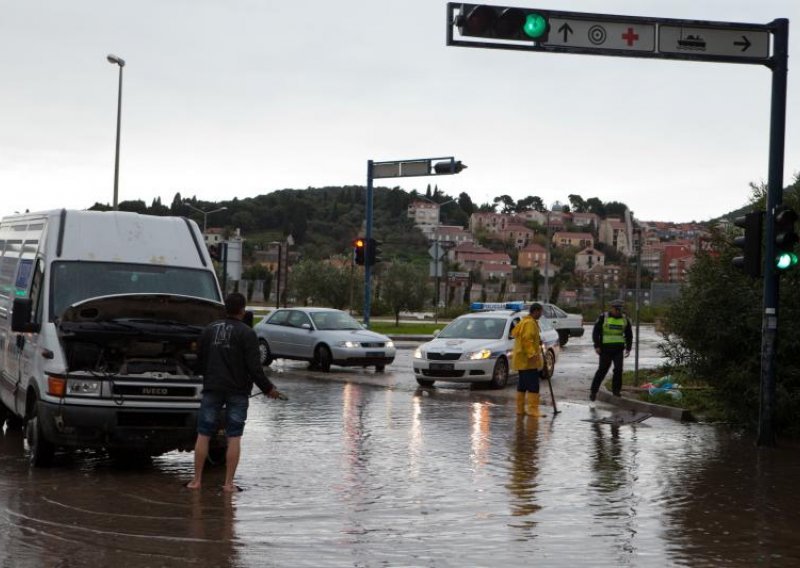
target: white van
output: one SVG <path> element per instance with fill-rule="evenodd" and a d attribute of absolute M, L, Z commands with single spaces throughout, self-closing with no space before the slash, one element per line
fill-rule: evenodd
<path fill-rule="evenodd" d="M 122 212 L 58 210 L 5 217 L 0 224 L 0 428 L 6 418 L 10 426 L 24 424 L 32 465 L 41 466 L 51 464 L 56 448 L 100 448 L 129 455 L 156 455 L 176 449 L 193 449 L 203 379 L 195 373 L 197 340 L 204 326 L 225 314 L 219 284 L 199 228 L 193 221 L 179 217 L 161 217 Z"/>

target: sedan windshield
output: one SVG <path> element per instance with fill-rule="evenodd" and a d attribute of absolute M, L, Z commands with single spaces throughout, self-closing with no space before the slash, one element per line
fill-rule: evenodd
<path fill-rule="evenodd" d="M 499 339 L 503 337 L 506 321 L 504 318 L 491 318 L 463 317 L 453 321 L 438 334 L 437 338 L 487 339 Z"/>
<path fill-rule="evenodd" d="M 52 264 L 52 316 L 59 317 L 70 305 L 83 300 L 103 296 L 122 294 L 146 294 L 153 293 L 170 294 L 197 297 L 216 301 L 220 300 L 215 279 L 210 271 L 168 266 L 119 263 L 81 262 L 58 262 Z"/>
<path fill-rule="evenodd" d="M 347 314 L 342 312 L 332 312 L 311 312 L 310 315 L 317 329 L 322 330 L 351 330 L 362 329 L 361 324 Z"/>

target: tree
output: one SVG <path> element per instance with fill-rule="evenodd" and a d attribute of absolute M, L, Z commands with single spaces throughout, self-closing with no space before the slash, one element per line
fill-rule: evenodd
<path fill-rule="evenodd" d="M 429 290 L 427 273 L 423 267 L 409 263 L 401 262 L 395 262 L 389 266 L 382 281 L 381 299 L 391 310 L 395 317 L 395 325 L 399 327 L 399 315 L 402 310 L 410 311 L 422 309 Z"/>
<path fill-rule="evenodd" d="M 585 204 L 588 212 L 593 213 L 597 215 L 601 218 L 606 218 L 606 211 L 605 206 L 601 200 L 597 197 L 593 197 L 586 200 Z"/>
<path fill-rule="evenodd" d="M 587 206 L 586 202 L 580 195 L 574 194 L 569 194 L 568 198 L 573 212 L 578 213 L 583 213 L 587 212 Z"/>
<path fill-rule="evenodd" d="M 741 251 L 732 246 L 729 236 L 717 233 L 713 237 L 713 253 L 700 253 L 690 270 L 681 294 L 671 306 L 665 318 L 665 340 L 662 348 L 673 366 L 685 368 L 691 377 L 705 381 L 715 389 L 715 399 L 725 410 L 729 419 L 755 427 L 758 417 L 763 280 L 748 277 L 732 266 L 731 258 Z M 800 272 L 793 270 L 781 275 L 778 321 L 780 337 L 777 346 L 776 432 L 795 437 L 800 436 L 800 427 L 796 419 L 800 411 L 800 361 L 796 355 L 800 350 Z M 784 203 L 796 209 L 800 207 L 800 180 L 795 179 L 795 183 L 784 191 Z M 764 198 L 755 186 L 751 205 L 758 206 Z"/>
<path fill-rule="evenodd" d="M 544 210 L 544 204 L 542 200 L 539 196 L 527 196 L 517 202 L 516 211 L 521 212 L 532 210 L 540 212 Z"/>
<path fill-rule="evenodd" d="M 457 203 L 459 208 L 469 217 L 475 212 L 476 208 L 470 197 L 467 193 L 463 192 L 459 195 Z"/>
<path fill-rule="evenodd" d="M 501 214 L 508 214 L 514 212 L 516 208 L 516 204 L 514 200 L 510 196 L 506 195 L 502 195 L 492 199 L 495 206 L 498 204 L 502 204 Z"/>

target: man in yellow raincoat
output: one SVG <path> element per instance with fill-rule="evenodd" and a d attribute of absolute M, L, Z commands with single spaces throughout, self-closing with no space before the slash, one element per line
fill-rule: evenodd
<path fill-rule="evenodd" d="M 539 409 L 539 399 L 540 375 L 544 362 L 542 356 L 540 330 L 538 320 L 542 314 L 542 305 L 534 302 L 529 309 L 529 315 L 522 318 L 512 331 L 514 342 L 512 353 L 512 368 L 518 371 L 519 375 L 516 397 L 516 414 L 521 415 L 525 414 L 535 417 L 541 416 Z"/>

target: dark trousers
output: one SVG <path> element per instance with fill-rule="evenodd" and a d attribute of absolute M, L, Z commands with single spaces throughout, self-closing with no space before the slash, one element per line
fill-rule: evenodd
<path fill-rule="evenodd" d="M 540 389 L 540 375 L 541 371 L 536 369 L 530 369 L 526 370 L 520 370 L 517 387 L 517 392 L 524 392 L 539 393 Z"/>
<path fill-rule="evenodd" d="M 624 349 L 610 348 L 601 348 L 599 359 L 599 366 L 591 385 L 591 393 L 596 395 L 601 384 L 605 378 L 609 369 L 613 362 L 612 389 L 613 394 L 618 396 L 621 392 L 623 367 Z"/>

